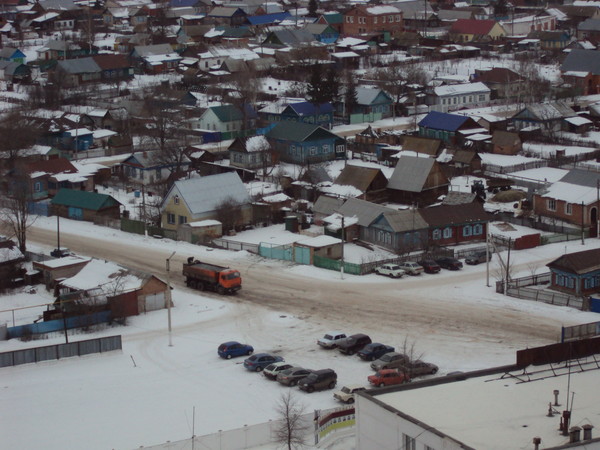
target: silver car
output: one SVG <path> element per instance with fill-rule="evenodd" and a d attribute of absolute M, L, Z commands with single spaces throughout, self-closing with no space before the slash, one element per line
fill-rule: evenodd
<path fill-rule="evenodd" d="M 401 367 L 407 364 L 410 360 L 410 358 L 404 354 L 396 352 L 391 352 L 385 354 L 376 360 L 371 363 L 371 368 L 376 371 L 384 369 L 392 369 Z"/>

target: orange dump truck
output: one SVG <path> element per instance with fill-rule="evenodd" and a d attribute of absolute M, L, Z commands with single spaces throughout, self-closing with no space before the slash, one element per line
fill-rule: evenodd
<path fill-rule="evenodd" d="M 232 294 L 241 289 L 241 277 L 239 271 L 229 268 L 201 262 L 190 257 L 183 266 L 183 274 L 185 278 L 187 286 L 195 289 L 202 290 L 208 289 L 213 290 L 221 294 L 227 293 Z"/>

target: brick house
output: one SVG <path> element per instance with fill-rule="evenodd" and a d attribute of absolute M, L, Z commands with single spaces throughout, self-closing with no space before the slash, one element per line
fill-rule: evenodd
<path fill-rule="evenodd" d="M 592 236 L 596 236 L 599 206 L 598 201 L 597 185 L 600 181 L 600 174 L 591 171 L 572 169 L 565 176 L 545 190 L 533 195 L 533 210 L 536 215 L 550 218 L 571 224 L 575 227 L 589 227 Z"/>
<path fill-rule="evenodd" d="M 386 32 L 392 36 L 403 31 L 404 27 L 403 20 L 403 14 L 401 10 L 391 5 L 363 6 L 362 5 L 352 8 L 344 14 L 344 18 L 342 28 L 342 33 L 347 36 L 365 35 Z"/>
<path fill-rule="evenodd" d="M 579 89 L 578 95 L 592 95 L 600 93 L 600 51 L 596 50 L 591 50 L 573 49 L 566 57 L 561 67 L 561 72 L 566 82 L 570 83 Z"/>
<path fill-rule="evenodd" d="M 452 25 L 449 31 L 449 37 L 454 43 L 477 42 L 488 42 L 497 40 L 505 36 L 506 33 L 502 26 L 497 22 L 493 20 L 459 19 L 452 24 Z"/>
<path fill-rule="evenodd" d="M 551 279 L 550 288 L 560 291 L 579 296 L 585 296 L 596 293 L 600 291 L 600 249 L 592 249 L 563 255 L 551 262 L 547 264 L 551 272 Z"/>

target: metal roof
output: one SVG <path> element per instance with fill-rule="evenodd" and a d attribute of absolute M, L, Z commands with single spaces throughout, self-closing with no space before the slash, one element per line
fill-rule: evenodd
<path fill-rule="evenodd" d="M 572 49 L 565 59 L 561 67 L 561 72 L 574 71 L 581 71 L 590 72 L 594 75 L 600 75 L 600 51 L 594 50 Z"/>
<path fill-rule="evenodd" d="M 337 211 L 344 203 L 343 199 L 331 197 L 326 195 L 320 195 L 315 202 L 312 209 L 316 213 L 326 215 L 330 215 Z"/>
<path fill-rule="evenodd" d="M 339 214 L 350 217 L 354 216 L 358 218 L 358 223 L 360 226 L 367 227 L 380 215 L 387 212 L 396 212 L 393 209 L 377 204 L 354 198 L 349 198 L 338 210 Z"/>
<path fill-rule="evenodd" d="M 600 173 L 597 172 L 579 169 L 572 169 L 563 177 L 559 181 L 572 184 L 589 187 L 596 187 L 600 181 Z"/>
<path fill-rule="evenodd" d="M 83 58 L 58 61 L 58 65 L 61 69 L 70 74 L 95 73 L 101 72 L 100 66 L 90 57 Z"/>
<path fill-rule="evenodd" d="M 180 196 L 187 206 L 191 214 L 195 216 L 208 212 L 214 211 L 218 206 L 228 199 L 232 199 L 241 204 L 246 204 L 250 202 L 250 198 L 242 181 L 236 172 L 227 173 L 207 176 L 185 180 L 176 181 L 166 197 L 163 205 L 176 194 Z"/>
<path fill-rule="evenodd" d="M 423 219 L 418 210 L 413 209 L 411 210 L 404 210 L 384 213 L 384 217 L 394 232 L 401 232 L 410 231 L 428 228 L 428 223 Z"/>
<path fill-rule="evenodd" d="M 119 205 L 121 204 L 110 195 L 71 189 L 61 188 L 53 198 L 51 202 L 54 205 L 60 205 L 97 211 L 105 207 Z"/>
<path fill-rule="evenodd" d="M 447 131 L 457 131 L 465 122 L 469 120 L 469 117 L 432 111 L 427 114 L 418 124 L 420 127 L 424 127 Z"/>
<path fill-rule="evenodd" d="M 390 189 L 413 192 L 421 192 L 425 182 L 435 163 L 435 159 L 430 158 L 407 156 L 402 156 L 398 161 L 397 165 L 389 180 L 387 187 Z"/>

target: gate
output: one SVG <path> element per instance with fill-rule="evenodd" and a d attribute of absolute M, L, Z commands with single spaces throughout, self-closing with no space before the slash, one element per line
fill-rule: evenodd
<path fill-rule="evenodd" d="M 151 311 L 162 309 L 166 306 L 165 297 L 165 293 L 163 292 L 158 293 L 146 295 L 145 300 L 144 307 L 146 312 Z"/>
<path fill-rule="evenodd" d="M 68 210 L 68 215 L 70 219 L 78 220 L 82 220 L 83 218 L 83 211 L 81 208 L 73 207 L 69 207 Z"/>
<path fill-rule="evenodd" d="M 299 246 L 295 246 L 294 249 L 294 261 L 299 264 L 311 265 L 310 251 L 310 248 L 306 247 Z"/>

